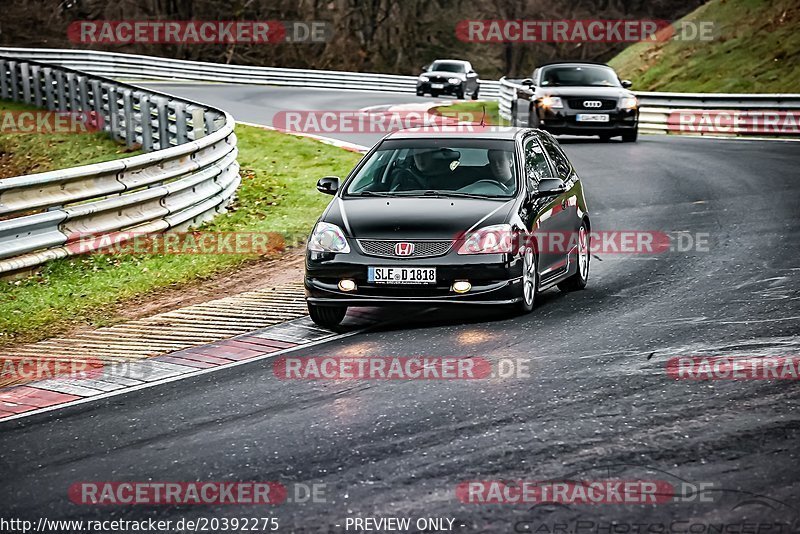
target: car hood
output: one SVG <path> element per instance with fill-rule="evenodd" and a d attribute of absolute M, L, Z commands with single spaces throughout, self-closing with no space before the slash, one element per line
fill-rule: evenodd
<path fill-rule="evenodd" d="M 349 237 L 381 239 L 452 239 L 475 227 L 505 223 L 515 199 L 493 200 L 450 198 L 350 198 L 344 199 L 337 197 L 331 205 L 323 220 L 341 226 Z"/>
<path fill-rule="evenodd" d="M 615 98 L 633 96 L 633 93 L 623 88 L 617 87 L 569 87 L 547 86 L 539 88 L 541 93 L 554 96 L 573 97 L 598 97 Z"/>
<path fill-rule="evenodd" d="M 430 71 L 422 74 L 421 76 L 446 77 L 444 78 L 456 77 L 463 80 L 466 79 L 466 74 L 462 73 L 457 73 L 445 71 Z"/>

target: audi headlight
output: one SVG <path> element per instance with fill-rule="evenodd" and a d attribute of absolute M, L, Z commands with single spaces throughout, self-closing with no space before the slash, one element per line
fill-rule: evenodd
<path fill-rule="evenodd" d="M 420 81 L 428 81 L 429 79 L 429 77 L 425 75 L 420 75 L 419 78 Z"/>
<path fill-rule="evenodd" d="M 513 246 L 513 231 L 511 225 L 507 224 L 499 224 L 485 227 L 467 234 L 457 253 L 460 255 L 469 254 L 484 254 L 511 253 Z"/>
<path fill-rule="evenodd" d="M 448 81 L 451 84 L 456 85 L 461 83 L 463 81 L 459 78 L 455 77 L 451 78 L 449 78 Z"/>
<path fill-rule="evenodd" d="M 542 106 L 550 108 L 563 108 L 562 101 L 560 97 L 548 96 L 544 96 L 541 101 Z"/>
<path fill-rule="evenodd" d="M 623 109 L 635 109 L 638 105 L 638 101 L 636 97 L 623 97 L 620 101 L 620 107 Z"/>
<path fill-rule="evenodd" d="M 341 229 L 336 225 L 324 222 L 319 222 L 315 227 L 309 239 L 308 245 L 308 249 L 315 252 L 349 253 L 350 249 L 349 245 Z"/>

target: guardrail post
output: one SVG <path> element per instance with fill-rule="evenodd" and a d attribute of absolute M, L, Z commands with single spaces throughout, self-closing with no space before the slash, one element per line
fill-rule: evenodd
<path fill-rule="evenodd" d="M 17 62 L 13 61 L 9 61 L 10 77 L 10 91 L 9 98 L 14 101 L 19 101 L 19 87 L 17 69 Z"/>
<path fill-rule="evenodd" d="M 112 138 L 118 141 L 121 140 L 121 136 L 119 132 L 120 120 L 117 88 L 109 84 L 102 84 L 108 96 L 108 103 L 109 125 Z"/>
<path fill-rule="evenodd" d="M 124 133 L 127 148 L 132 148 L 135 144 L 136 140 L 135 138 L 136 134 L 135 132 L 134 115 L 132 99 L 132 93 L 128 88 L 123 91 L 123 110 L 124 124 L 125 128 Z"/>
<path fill-rule="evenodd" d="M 174 104 L 175 112 L 176 134 L 176 144 L 182 144 L 188 142 L 187 121 L 186 105 L 179 102 Z"/>
<path fill-rule="evenodd" d="M 191 108 L 192 124 L 192 128 L 193 136 L 194 140 L 200 139 L 206 135 L 205 116 L 205 110 L 201 108 Z"/>
<path fill-rule="evenodd" d="M 168 102 L 162 98 L 158 98 L 156 101 L 158 128 L 158 141 L 159 149 L 170 148 L 169 135 L 168 110 L 167 106 Z"/>
<path fill-rule="evenodd" d="M 67 106 L 64 87 L 64 72 L 60 70 L 55 70 L 55 83 L 56 87 L 57 101 L 56 110 L 61 111 L 67 111 Z"/>
<path fill-rule="evenodd" d="M 76 75 L 73 73 L 67 73 L 66 75 L 68 86 L 68 94 L 69 96 L 68 101 L 69 111 L 73 112 L 78 111 L 79 105 L 80 105 L 77 93 L 76 80 Z"/>
<path fill-rule="evenodd" d="M 22 97 L 24 102 L 29 104 L 33 104 L 30 82 L 30 65 L 26 62 L 20 63 L 20 73 L 22 85 Z"/>
<path fill-rule="evenodd" d="M 31 77 L 33 84 L 34 101 L 34 105 L 38 108 L 43 108 L 42 89 L 42 77 L 41 68 L 35 65 L 31 65 Z"/>
<path fill-rule="evenodd" d="M 142 147 L 145 152 L 151 152 L 153 148 L 152 114 L 150 98 L 148 95 L 143 95 L 140 99 L 141 131 L 142 129 Z"/>
<path fill-rule="evenodd" d="M 91 110 L 89 103 L 88 98 L 88 87 L 87 78 L 84 76 L 78 76 L 77 80 L 77 84 L 78 96 L 80 104 L 80 110 L 84 112 Z"/>
<path fill-rule="evenodd" d="M 96 116 L 95 118 L 102 127 L 104 131 L 107 131 L 108 125 L 104 111 L 102 89 L 101 84 L 99 80 L 91 80 L 89 84 L 91 87 L 91 97 L 90 106 Z"/>
<path fill-rule="evenodd" d="M 10 80 L 8 74 L 8 68 L 7 61 L 0 59 L 0 98 L 9 99 L 9 84 Z"/>
<path fill-rule="evenodd" d="M 45 106 L 48 110 L 53 111 L 57 110 L 53 86 L 53 74 L 52 69 L 48 67 L 43 67 L 44 89 L 44 94 Z"/>

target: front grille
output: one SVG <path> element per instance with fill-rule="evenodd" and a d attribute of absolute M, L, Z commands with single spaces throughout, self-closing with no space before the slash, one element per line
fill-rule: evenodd
<path fill-rule="evenodd" d="M 396 241 L 374 240 L 358 240 L 359 245 L 365 254 L 375 256 L 399 258 L 412 258 L 431 257 L 443 255 L 447 253 L 451 246 L 451 241 L 404 241 L 400 240 Z M 414 245 L 414 249 L 411 255 L 405 256 L 399 256 L 395 254 L 395 245 L 398 243 L 410 243 Z"/>
<path fill-rule="evenodd" d="M 574 109 L 591 111 L 612 110 L 617 107 L 617 99 L 604 99 L 588 97 L 583 98 L 572 98 L 567 101 L 570 108 Z M 601 102 L 601 107 L 585 107 L 583 103 L 588 101 L 595 102 Z"/>
<path fill-rule="evenodd" d="M 433 83 L 448 83 L 448 78 L 444 77 L 436 76 L 434 76 L 429 78 L 430 82 Z"/>

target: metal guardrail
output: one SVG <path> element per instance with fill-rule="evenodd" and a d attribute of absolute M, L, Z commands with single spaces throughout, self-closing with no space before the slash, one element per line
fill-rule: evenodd
<path fill-rule="evenodd" d="M 639 100 L 640 119 L 639 128 L 641 133 L 679 133 L 669 117 L 678 110 L 708 111 L 721 110 L 752 111 L 789 111 L 800 110 L 800 94 L 744 94 L 700 93 L 648 92 L 633 92 Z M 499 83 L 499 115 L 506 120 L 512 120 L 512 113 L 517 90 L 526 87 L 514 81 L 502 77 Z"/>
<path fill-rule="evenodd" d="M 273 85 L 354 90 L 369 90 L 385 92 L 415 93 L 417 77 L 374 73 L 359 73 L 343 71 L 312 70 L 234 65 L 191 61 L 99 51 L 57 49 L 0 48 L 0 53 L 60 65 L 87 72 L 112 78 L 131 80 L 162 80 L 160 79 L 229 83 Z M 481 80 L 480 94 L 485 97 L 494 98 L 498 97 L 499 81 Z"/>
<path fill-rule="evenodd" d="M 133 235 L 188 228 L 212 217 L 223 209 L 233 196 L 240 182 L 233 118 L 224 111 L 161 93 L 117 82 L 109 78 L 17 57 L 0 57 L 0 98 L 26 103 L 53 111 L 92 112 L 102 117 L 103 128 L 111 135 L 131 147 L 141 147 L 145 154 L 109 162 L 0 180 L 0 274 L 31 268 L 53 259 L 69 256 L 96 247 L 105 238 L 123 241 Z"/>

